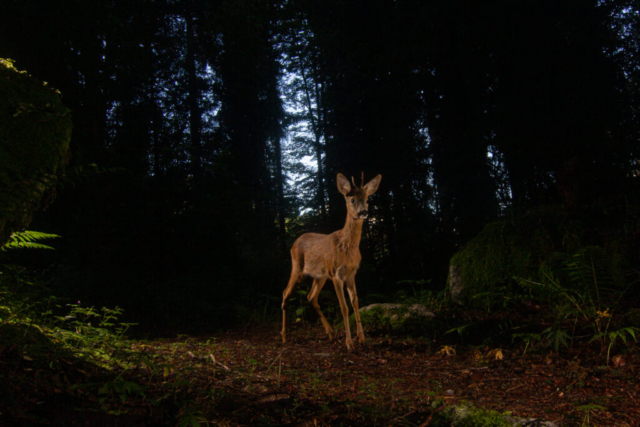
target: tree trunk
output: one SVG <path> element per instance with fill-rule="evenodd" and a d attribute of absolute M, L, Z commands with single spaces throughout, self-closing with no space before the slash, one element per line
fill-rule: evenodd
<path fill-rule="evenodd" d="M 188 87 L 189 128 L 190 136 L 190 145 L 189 149 L 191 165 L 191 171 L 195 179 L 199 180 L 202 174 L 202 134 L 201 136 L 202 123 L 201 110 L 199 104 L 200 91 L 196 69 L 197 67 L 195 56 L 196 43 L 192 12 L 188 7 L 185 13 L 187 48 L 185 66 L 187 71 Z"/>

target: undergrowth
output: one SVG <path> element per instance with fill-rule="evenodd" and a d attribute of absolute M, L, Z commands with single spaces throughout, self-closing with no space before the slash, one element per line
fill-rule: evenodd
<path fill-rule="evenodd" d="M 195 426 L 230 416 L 267 424 L 282 420 L 296 422 L 313 416 L 327 424 L 334 420 L 360 420 L 368 425 L 384 425 L 401 410 L 410 413 L 410 404 L 400 399 L 389 406 L 377 407 L 382 392 L 395 397 L 403 392 L 387 379 L 360 377 L 351 400 L 343 401 L 337 409 L 328 407 L 332 390 L 344 389 L 341 372 L 303 371 L 282 365 L 283 353 L 249 357 L 242 349 L 235 357 L 235 366 L 228 367 L 229 346 L 219 347 L 213 338 L 206 342 L 187 337 L 169 341 L 133 341 L 125 336 L 133 325 L 124 321 L 122 308 L 94 308 L 53 296 L 36 274 L 20 266 L 4 265 L 0 267 L 0 360 L 4 367 L 0 374 L 0 417 L 20 426 L 45 423 L 61 408 L 68 408 L 61 418 L 89 423 L 92 416 L 115 417 L 127 425 L 141 425 L 149 421 L 164 425 Z M 521 280 L 519 286 L 530 289 L 525 298 L 511 298 L 492 311 L 466 309 L 451 301 L 443 292 L 434 292 L 426 282 L 405 282 L 393 296 L 370 295 L 363 298 L 364 303 L 391 302 L 400 305 L 390 312 L 402 318 L 416 304 L 434 313 L 436 317 L 392 324 L 376 311 L 365 326 L 368 337 L 375 337 L 381 350 L 396 337 L 412 337 L 413 349 L 443 359 L 474 354 L 475 369 L 484 369 L 488 363 L 501 360 L 507 355 L 523 356 L 536 351 L 539 355 L 552 350 L 559 354 L 578 345 L 598 348 L 605 364 L 612 367 L 637 350 L 637 312 L 623 304 L 620 285 L 626 291 L 635 286 L 634 276 L 608 277 L 600 258 L 607 255 L 595 247 L 569 256 L 560 256 L 546 267 L 544 281 Z M 271 296 L 252 296 L 242 314 L 253 326 L 280 322 L 279 298 Z M 316 320 L 303 286 L 291 300 L 291 321 L 306 326 Z M 428 417 L 448 395 L 444 389 L 422 389 L 422 385 L 415 393 L 425 393 L 421 417 Z M 467 421 L 471 425 L 502 425 L 504 414 L 477 409 Z M 323 295 L 322 311 L 337 324 L 342 319 L 332 290 Z M 257 398 L 282 401 L 286 408 L 270 409 L 250 400 Z M 432 422 L 449 422 L 453 413 L 442 411 Z M 263 412 L 238 415 L 246 406 Z M 387 359 L 380 353 L 376 363 L 385 364 Z M 339 342 L 330 351 L 336 354 L 336 346 L 346 353 Z M 336 331 L 340 336 L 344 326 L 336 325 Z M 320 360 L 330 353 L 317 353 Z M 251 345 L 238 341 L 237 346 Z"/>

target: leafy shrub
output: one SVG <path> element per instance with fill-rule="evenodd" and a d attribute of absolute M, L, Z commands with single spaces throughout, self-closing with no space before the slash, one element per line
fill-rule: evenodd
<path fill-rule="evenodd" d="M 0 334 L 2 338 L 0 345 L 8 347 L 14 345 L 22 350 L 27 357 L 53 357 L 52 354 L 72 353 L 77 357 L 105 366 L 126 366 L 130 353 L 127 343 L 123 340 L 124 335 L 132 324 L 119 321 L 124 311 L 118 307 L 114 309 L 104 308 L 97 310 L 92 307 L 83 307 L 80 302 L 63 305 L 60 299 L 50 294 L 49 290 L 31 273 L 22 267 L 3 265 L 0 269 Z"/>

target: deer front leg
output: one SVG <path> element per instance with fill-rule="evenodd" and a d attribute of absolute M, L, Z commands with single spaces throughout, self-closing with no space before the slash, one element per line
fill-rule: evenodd
<path fill-rule="evenodd" d="M 349 313 L 347 304 L 345 299 L 344 292 L 344 282 L 336 277 L 333 278 L 334 285 L 340 305 L 342 315 L 345 326 L 346 337 L 345 338 L 346 345 L 348 350 L 354 350 L 354 346 L 351 335 L 349 323 Z"/>
<path fill-rule="evenodd" d="M 318 314 L 330 341 L 333 340 L 334 333 L 333 329 L 321 311 L 318 302 L 318 298 L 321 291 L 322 290 L 327 279 L 323 278 L 324 279 L 314 279 L 313 283 L 312 288 L 307 297 Z"/>
<path fill-rule="evenodd" d="M 360 317 L 359 310 L 359 305 L 354 277 L 351 277 L 346 281 L 347 289 L 349 293 L 351 301 L 352 306 L 354 310 L 354 314 L 357 326 L 357 333 L 358 339 L 361 344 L 365 344 L 365 337 Z"/>

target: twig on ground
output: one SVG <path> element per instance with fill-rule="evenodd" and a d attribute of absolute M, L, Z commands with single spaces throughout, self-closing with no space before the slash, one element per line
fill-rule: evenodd
<path fill-rule="evenodd" d="M 231 370 L 230 368 L 225 365 L 221 363 L 216 360 L 214 355 L 213 354 L 209 354 L 209 356 L 213 362 L 215 364 L 230 372 Z"/>
<path fill-rule="evenodd" d="M 267 369 L 271 367 L 282 355 L 283 353 L 286 349 L 286 347 L 284 347 L 280 352 L 276 358 L 267 366 Z"/>

